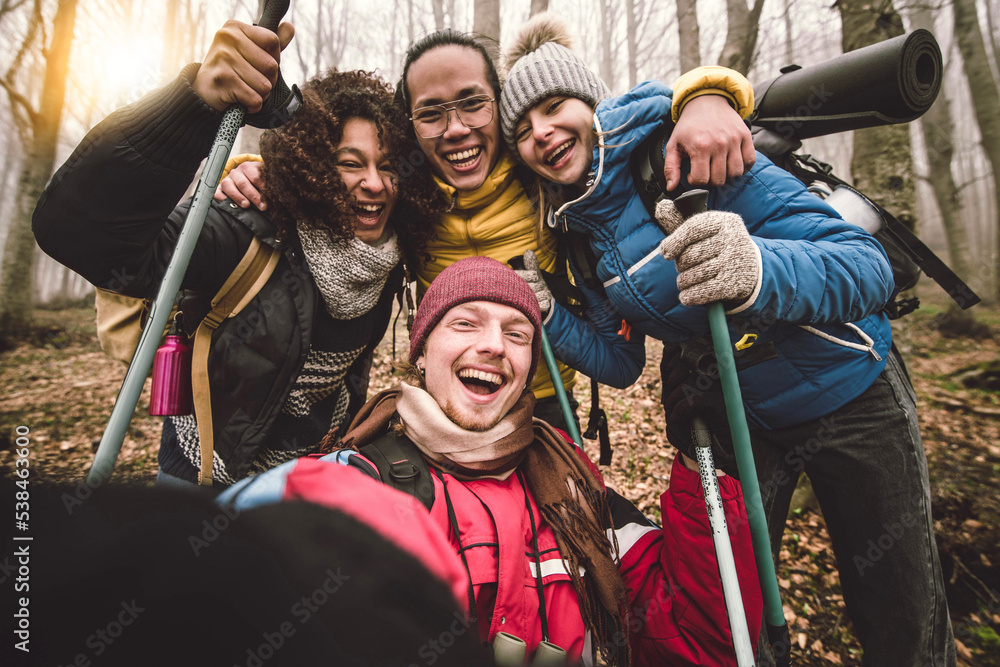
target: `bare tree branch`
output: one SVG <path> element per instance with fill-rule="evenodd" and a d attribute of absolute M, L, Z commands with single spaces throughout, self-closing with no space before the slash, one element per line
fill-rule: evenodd
<path fill-rule="evenodd" d="M 6 90 L 10 99 L 11 116 L 14 121 L 18 136 L 23 145 L 29 142 L 37 119 L 37 112 L 31 107 L 30 102 L 7 82 L 0 79 L 0 86 Z"/>
<path fill-rule="evenodd" d="M 335 67 L 339 67 L 345 51 L 348 41 L 349 15 L 350 17 L 349 4 L 345 2 L 341 6 L 341 14 L 339 22 L 333 22 L 332 17 L 333 10 L 331 7 L 331 20 L 330 25 L 338 28 L 331 37 L 330 41 L 332 54 L 331 55 L 330 66 Z"/>
<path fill-rule="evenodd" d="M 15 11 L 25 4 L 29 0 L 2 0 L 0 3 L 0 21 L 2 21 L 4 16 L 7 14 Z"/>
<path fill-rule="evenodd" d="M 41 22 L 40 0 L 35 0 L 34 9 L 30 18 L 25 37 L 7 72 L 4 77 L 5 82 L 12 83 L 29 51 L 37 33 Z"/>

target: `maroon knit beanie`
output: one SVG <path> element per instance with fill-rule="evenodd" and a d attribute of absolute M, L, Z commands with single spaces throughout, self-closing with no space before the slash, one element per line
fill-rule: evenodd
<path fill-rule="evenodd" d="M 418 307 L 410 336 L 409 362 L 413 364 L 422 353 L 427 338 L 443 317 L 454 306 L 473 301 L 485 301 L 497 303 L 517 309 L 527 317 L 534 328 L 532 360 L 528 378 L 533 378 L 541 355 L 542 319 L 537 299 L 528 284 L 507 265 L 488 257 L 468 257 L 447 267 L 432 281 Z"/>

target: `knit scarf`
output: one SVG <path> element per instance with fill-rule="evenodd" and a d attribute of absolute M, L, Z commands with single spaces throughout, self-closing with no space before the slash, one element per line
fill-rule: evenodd
<path fill-rule="evenodd" d="M 306 260 L 311 270 L 312 277 L 322 296 L 326 309 L 334 319 L 343 320 L 355 319 L 368 312 L 378 301 L 390 272 L 401 260 L 401 253 L 393 231 L 385 242 L 376 248 L 354 237 L 345 243 L 334 241 L 327 232 L 304 224 L 298 226 L 298 233 Z"/>
<path fill-rule="evenodd" d="M 338 446 L 357 450 L 387 431 L 397 414 L 402 419 L 406 434 L 422 452 L 430 465 L 463 481 L 488 477 L 503 479 L 520 466 L 530 492 L 541 509 L 542 516 L 553 529 L 561 554 L 567 562 L 569 572 L 587 571 L 587 577 L 570 577 L 577 594 L 584 623 L 595 639 L 607 665 L 627 665 L 630 661 L 626 591 L 618 569 L 618 544 L 609 540 L 607 531 L 612 525 L 605 489 L 577 452 L 576 448 L 545 422 L 531 418 L 535 397 L 527 391 L 508 414 L 493 428 L 482 433 L 463 430 L 448 419 L 434 400 L 422 389 L 403 384 L 398 387 L 381 392 L 363 406 Z"/>

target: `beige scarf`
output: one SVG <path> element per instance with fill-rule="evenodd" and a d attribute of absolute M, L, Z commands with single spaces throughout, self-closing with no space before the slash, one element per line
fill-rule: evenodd
<path fill-rule="evenodd" d="M 524 449 L 534 440 L 531 431 L 517 427 L 524 422 L 524 414 L 530 414 L 530 409 L 522 399 L 500 422 L 488 430 L 479 432 L 466 431 L 449 419 L 434 398 L 423 389 L 402 382 L 396 404 L 396 410 L 402 422 L 405 434 L 435 467 L 450 472 L 457 472 L 480 477 L 492 477 L 502 480 L 509 476 L 523 457 Z"/>

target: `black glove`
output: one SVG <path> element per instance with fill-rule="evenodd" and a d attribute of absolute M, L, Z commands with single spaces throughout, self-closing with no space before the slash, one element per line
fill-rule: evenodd
<path fill-rule="evenodd" d="M 727 474 L 739 479 L 718 370 L 711 342 L 704 339 L 694 339 L 678 345 L 665 344 L 660 368 L 662 383 L 662 401 L 665 415 L 667 437 L 671 444 L 688 456 L 696 460 L 692 429 L 694 417 L 699 415 L 712 433 L 712 452 L 716 468 L 721 469 Z"/>

